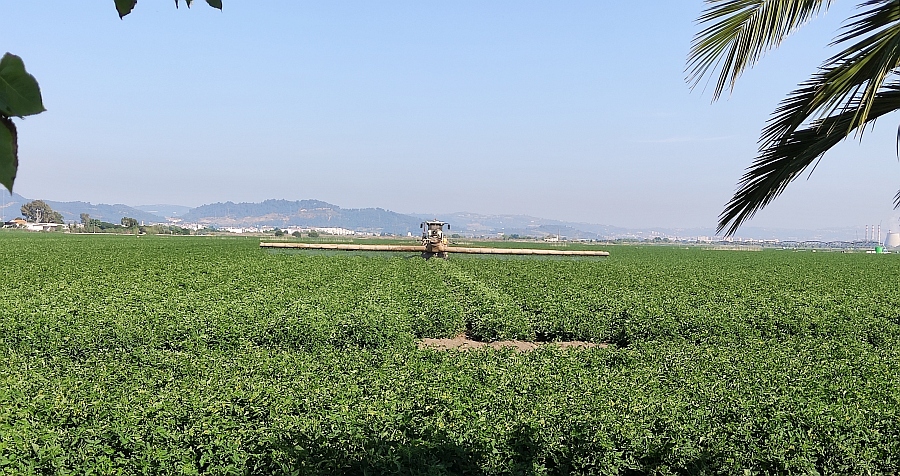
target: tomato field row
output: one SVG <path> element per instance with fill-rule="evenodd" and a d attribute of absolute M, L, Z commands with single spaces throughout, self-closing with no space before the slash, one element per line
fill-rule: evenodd
<path fill-rule="evenodd" d="M 625 474 L 718 474 L 751 473 L 896 474 L 900 467 L 900 282 L 900 261 L 895 256 L 781 251 L 735 252 L 665 247 L 612 247 L 609 259 L 469 258 L 426 261 L 410 256 L 264 251 L 252 239 L 74 236 L 1 233 L 0 244 L 6 252 L 0 294 L 0 473 L 17 474 Z M 415 341 L 423 337 L 451 337 L 462 333 L 476 339 L 583 340 L 609 345 L 590 349 L 563 349 L 549 344 L 529 353 L 490 349 L 468 352 L 420 349 Z"/>

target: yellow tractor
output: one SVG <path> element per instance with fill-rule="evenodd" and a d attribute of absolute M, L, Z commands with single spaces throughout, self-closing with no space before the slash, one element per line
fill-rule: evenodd
<path fill-rule="evenodd" d="M 445 259 L 448 259 L 447 248 L 449 243 L 443 232 L 443 228 L 446 224 L 448 232 L 450 229 L 450 224 L 436 220 L 421 222 L 420 227 L 422 230 L 422 243 L 424 250 L 422 254 L 423 258 L 428 259 L 435 256 Z"/>

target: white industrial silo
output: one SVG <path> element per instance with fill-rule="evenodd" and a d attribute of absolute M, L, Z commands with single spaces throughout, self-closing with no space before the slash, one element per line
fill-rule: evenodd
<path fill-rule="evenodd" d="M 895 248 L 900 247 L 900 233 L 896 232 L 888 232 L 883 245 L 887 248 Z"/>

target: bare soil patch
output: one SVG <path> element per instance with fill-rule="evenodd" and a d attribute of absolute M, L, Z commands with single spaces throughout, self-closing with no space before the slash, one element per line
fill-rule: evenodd
<path fill-rule="evenodd" d="M 418 347 L 421 349 L 429 348 L 439 350 L 446 350 L 453 349 L 465 351 L 480 349 L 487 347 L 496 349 L 511 348 L 518 352 L 523 352 L 530 351 L 545 346 L 557 346 L 563 348 L 583 348 L 606 347 L 608 344 L 602 344 L 580 341 L 542 342 L 535 342 L 512 340 L 489 342 L 485 342 L 468 339 L 464 334 L 450 339 L 442 339 L 424 338 L 418 341 Z"/>

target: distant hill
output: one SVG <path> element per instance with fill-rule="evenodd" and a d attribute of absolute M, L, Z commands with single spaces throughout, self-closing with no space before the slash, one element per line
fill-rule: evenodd
<path fill-rule="evenodd" d="M 406 215 L 379 208 L 345 209 L 333 204 L 317 200 L 290 201 L 286 200 L 267 200 L 259 203 L 237 203 L 231 202 L 208 204 L 193 209 L 177 218 L 187 222 L 221 227 L 256 226 L 280 226 L 340 227 L 354 230 L 405 234 L 409 231 L 418 236 L 420 221 L 436 218 L 449 222 L 452 226 L 451 232 L 474 236 L 489 236 L 501 233 L 508 235 L 517 234 L 523 236 L 543 236 L 560 234 L 569 238 L 600 239 L 626 232 L 626 229 L 607 226 L 564 222 L 521 215 L 486 215 L 470 213 L 430 214 Z"/>
<path fill-rule="evenodd" d="M 339 227 L 359 231 L 382 232 L 404 235 L 408 232 L 418 235 L 420 221 L 437 218 L 452 224 L 451 233 L 459 233 L 465 236 L 495 236 L 499 234 L 541 237 L 558 234 L 569 239 L 611 239 L 622 238 L 651 239 L 658 236 L 687 238 L 706 237 L 712 238 L 715 234 L 714 228 L 680 228 L 650 227 L 641 229 L 547 219 L 524 215 L 492 215 L 464 212 L 436 214 L 432 213 L 403 214 L 380 208 L 347 209 L 319 200 L 292 201 L 271 199 L 258 203 L 213 203 L 194 208 L 178 205 L 159 204 L 138 206 L 98 204 L 78 201 L 71 202 L 45 201 L 69 222 L 79 222 L 81 213 L 88 213 L 93 218 L 117 224 L 126 215 L 146 224 L 167 222 L 166 216 L 176 218 L 186 223 L 198 223 L 216 227 L 279 226 Z M 861 239 L 862 230 L 852 227 L 842 227 L 814 230 L 768 228 L 745 226 L 737 232 L 739 238 L 793 240 L 817 240 L 824 241 Z M 21 196 L 0 191 L 0 218 L 7 220 L 20 216 L 20 206 L 32 200 Z"/>
<path fill-rule="evenodd" d="M 92 218 L 112 223 L 119 223 L 123 217 L 130 217 L 147 224 L 156 223 L 163 223 L 167 221 L 164 217 L 154 214 L 142 211 L 132 207 L 122 204 L 92 204 L 88 202 L 60 202 L 44 200 L 52 209 L 61 213 L 67 222 L 71 221 L 76 222 L 80 222 L 80 213 L 88 213 Z"/>
<path fill-rule="evenodd" d="M 0 197 L 2 197 L 2 203 L 0 203 L 0 218 L 4 221 L 8 221 L 14 218 L 21 216 L 20 210 L 22 205 L 32 200 L 30 200 L 18 194 L 14 193 L 10 195 L 4 188 L 0 192 Z"/>
<path fill-rule="evenodd" d="M 145 223 L 161 223 L 166 221 L 164 217 L 121 204 L 110 205 L 106 204 L 94 204 L 79 201 L 67 202 L 44 200 L 52 209 L 62 214 L 66 222 L 80 222 L 80 213 L 88 213 L 92 218 L 118 224 L 123 217 L 130 217 Z M 4 194 L 5 200 L 0 205 L 3 220 L 8 220 L 22 215 L 20 211 L 22 205 L 33 200 L 14 193 L 10 195 Z"/>
<path fill-rule="evenodd" d="M 573 239 L 602 239 L 627 233 L 628 229 L 604 225 L 568 222 L 523 215 L 489 215 L 463 212 L 441 214 L 414 214 L 420 219 L 430 219 L 436 217 L 451 224 L 451 232 L 477 236 L 498 234 L 543 237 L 549 235 L 558 235 Z"/>
<path fill-rule="evenodd" d="M 186 222 L 222 227 L 233 226 L 259 226 L 264 225 L 286 227 L 290 225 L 316 227 L 337 227 L 363 231 L 403 234 L 410 232 L 418 233 L 420 220 L 414 216 L 406 215 L 379 208 L 344 209 L 339 206 L 316 200 L 289 201 L 285 200 L 267 200 L 260 203 L 237 203 L 229 202 L 204 205 L 193 209 L 178 218 Z"/>

